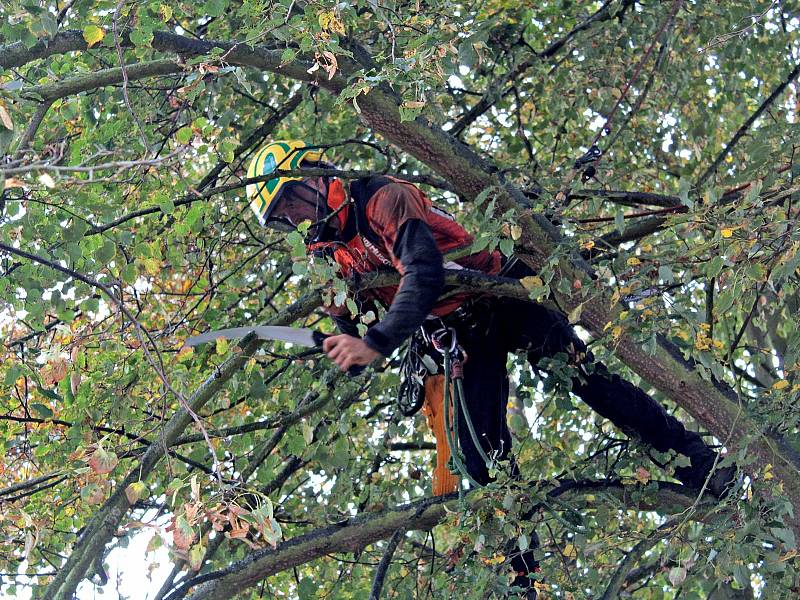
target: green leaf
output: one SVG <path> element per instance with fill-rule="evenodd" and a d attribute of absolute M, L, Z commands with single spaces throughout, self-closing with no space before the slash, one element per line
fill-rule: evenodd
<path fill-rule="evenodd" d="M 218 17 L 223 14 L 228 4 L 227 0 L 206 0 L 203 6 L 203 10 L 211 17 Z"/>
<path fill-rule="evenodd" d="M 154 38 L 152 30 L 139 27 L 137 27 L 131 31 L 130 36 L 131 42 L 138 47 L 150 47 Z"/>
<path fill-rule="evenodd" d="M 32 403 L 29 407 L 37 413 L 44 418 L 48 419 L 53 417 L 54 413 L 49 407 L 43 404 L 39 403 Z"/>
<path fill-rule="evenodd" d="M 724 265 L 724 258 L 720 256 L 716 256 L 706 265 L 706 275 L 711 278 L 716 277 L 721 272 Z"/>
<path fill-rule="evenodd" d="M 177 142 L 181 144 L 188 144 L 192 140 L 193 136 L 193 132 L 192 128 L 188 126 L 179 128 L 175 135 Z"/>
<path fill-rule="evenodd" d="M 114 243 L 108 240 L 106 240 L 101 247 L 96 250 L 94 254 L 94 258 L 101 263 L 108 263 L 115 257 L 116 247 Z"/>
<path fill-rule="evenodd" d="M 206 547 L 201 544 L 196 544 L 189 550 L 189 564 L 193 571 L 199 571 L 202 565 L 203 558 L 206 552 Z"/>

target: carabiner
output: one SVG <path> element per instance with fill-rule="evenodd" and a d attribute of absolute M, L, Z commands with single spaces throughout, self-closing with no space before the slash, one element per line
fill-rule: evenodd
<path fill-rule="evenodd" d="M 442 354 L 448 354 L 452 356 L 455 352 L 457 347 L 457 340 L 454 328 L 450 327 L 443 327 L 430 334 L 430 341 L 435 350 Z M 446 336 L 450 336 L 448 341 Z"/>

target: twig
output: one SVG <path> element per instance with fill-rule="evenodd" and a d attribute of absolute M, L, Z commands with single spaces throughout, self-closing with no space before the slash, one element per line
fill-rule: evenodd
<path fill-rule="evenodd" d="M 633 83 L 637 78 L 659 39 L 672 21 L 683 3 L 683 0 L 675 0 L 670 12 L 660 27 L 646 51 L 637 64 L 631 77 L 626 83 L 620 95 L 605 121 L 603 125 L 598 131 L 591 144 L 596 144 L 605 132 L 609 131 L 611 122 L 623 100 L 625 99 L 630 88 Z"/>
<path fill-rule="evenodd" d="M 385 577 L 391 564 L 393 556 L 397 548 L 404 538 L 405 531 L 399 528 L 392 536 L 389 541 L 380 562 L 377 567 L 374 576 L 371 590 L 369 600 L 379 600 L 384 583 Z"/>
<path fill-rule="evenodd" d="M 12 485 L 8 487 L 0 489 L 0 497 L 21 491 L 48 481 L 61 475 L 61 471 L 55 471 L 45 475 Z"/>
<path fill-rule="evenodd" d="M 671 534 L 676 525 L 674 519 L 670 519 L 649 536 L 638 542 L 625 556 L 612 576 L 605 591 L 600 600 L 612 600 L 619 597 L 619 593 L 625 581 L 627 575 L 632 569 L 637 560 L 646 552 L 662 539 Z"/>
<path fill-rule="evenodd" d="M 611 18 L 609 7 L 616 0 L 607 0 L 600 8 L 583 22 L 576 26 L 564 36 L 552 43 L 542 51 L 536 54 L 531 58 L 522 61 L 510 69 L 500 80 L 490 87 L 479 101 L 464 115 L 460 118 L 447 133 L 457 137 L 471 124 L 487 111 L 496 101 L 512 91 L 510 90 L 500 91 L 508 82 L 515 81 L 526 71 L 539 61 L 553 56 L 575 37 L 578 33 L 587 29 L 594 23 L 606 20 Z"/>
<path fill-rule="evenodd" d="M 174 152 L 161 158 L 126 161 L 115 161 L 93 165 L 60 166 L 49 162 L 36 162 L 23 166 L 0 169 L 0 173 L 6 175 L 14 175 L 27 173 L 35 171 L 52 171 L 58 173 L 92 173 L 96 171 L 109 170 L 116 170 L 120 171 L 145 166 L 156 166 L 179 156 L 185 152 L 186 148 L 180 148 Z"/>
<path fill-rule="evenodd" d="M 13 159 L 19 158 L 26 150 L 36 133 L 47 112 L 52 104 L 52 100 L 43 100 L 38 106 L 26 130 L 22 136 L 16 150 L 11 158 Z"/>
<path fill-rule="evenodd" d="M 147 139 L 142 124 L 139 119 L 132 106 L 128 93 L 128 78 L 127 69 L 124 58 L 118 32 L 118 21 L 119 13 L 127 0 L 119 0 L 112 17 L 112 27 L 115 46 L 120 65 L 122 72 L 123 81 L 122 92 L 125 103 L 136 125 L 140 135 L 144 153 L 147 154 Z"/>

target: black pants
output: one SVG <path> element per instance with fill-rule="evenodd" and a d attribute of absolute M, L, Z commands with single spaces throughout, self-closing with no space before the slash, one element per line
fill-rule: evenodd
<path fill-rule="evenodd" d="M 506 418 L 509 384 L 506 363 L 508 352 L 527 350 L 529 363 L 535 368 L 542 358 L 564 353 L 583 364 L 588 373 L 572 379 L 572 391 L 598 413 L 607 418 L 628 435 L 639 439 L 662 452 L 673 450 L 690 458 L 692 466 L 675 472 L 686 485 L 700 486 L 714 461 L 715 454 L 696 432 L 687 431 L 681 423 L 641 389 L 613 374 L 601 362 L 595 362 L 564 316 L 535 303 L 504 298 L 481 301 L 472 306 L 470 318 L 448 323 L 456 329 L 459 341 L 469 356 L 464 366 L 464 391 L 472 422 L 484 451 L 504 458 L 512 445 Z M 486 465 L 473 443 L 462 414 L 459 421 L 459 441 L 469 473 L 479 483 L 487 483 L 489 479 Z M 518 571 L 530 571 L 534 565 L 529 554 L 511 562 Z"/>

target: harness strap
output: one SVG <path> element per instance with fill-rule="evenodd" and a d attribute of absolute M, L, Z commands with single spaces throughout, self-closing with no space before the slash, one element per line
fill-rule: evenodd
<path fill-rule="evenodd" d="M 421 411 L 426 417 L 428 425 L 433 433 L 436 445 L 436 463 L 433 473 L 433 479 L 432 492 L 434 496 L 439 496 L 454 492 L 458 489 L 459 478 L 450 471 L 448 464 L 451 457 L 450 447 L 447 440 L 446 428 L 453 423 L 445 423 L 444 412 L 444 375 L 431 375 L 425 378 L 424 388 L 425 398 Z"/>

